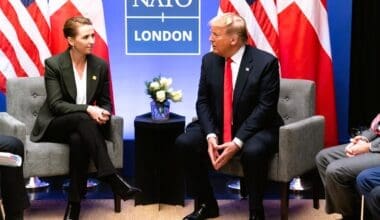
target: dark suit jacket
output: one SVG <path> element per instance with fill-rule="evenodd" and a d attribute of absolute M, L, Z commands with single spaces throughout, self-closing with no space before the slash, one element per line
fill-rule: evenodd
<path fill-rule="evenodd" d="M 72 64 L 69 50 L 45 60 L 45 84 L 47 95 L 47 97 L 43 105 L 40 110 L 31 134 L 31 141 L 39 141 L 43 136 L 46 129 L 51 121 L 58 116 L 74 112 L 86 112 L 87 106 L 95 104 L 111 112 L 111 104 L 109 92 L 108 64 L 103 60 L 93 55 L 87 55 L 87 104 L 80 105 L 76 103 L 76 86 Z"/>
<path fill-rule="evenodd" d="M 263 129 L 269 129 L 278 127 L 282 125 L 283 121 L 278 113 L 277 108 L 279 93 L 279 76 L 277 59 L 273 56 L 265 52 L 249 46 L 246 46 L 244 54 L 240 65 L 233 96 L 233 137 L 237 137 L 244 142 L 251 137 L 257 132 Z M 198 118 L 202 128 L 205 134 L 214 133 L 221 137 L 223 129 L 223 82 L 225 59 L 211 52 L 205 55 L 202 60 L 201 75 L 198 92 L 198 97 L 196 106 Z"/>

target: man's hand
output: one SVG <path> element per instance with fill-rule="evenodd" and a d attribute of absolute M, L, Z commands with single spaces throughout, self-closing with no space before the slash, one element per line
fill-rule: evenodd
<path fill-rule="evenodd" d="M 361 154 L 369 152 L 370 143 L 367 142 L 362 140 L 353 139 L 350 144 L 347 145 L 345 149 L 346 155 L 349 157 L 353 157 L 358 155 Z"/>
<path fill-rule="evenodd" d="M 217 149 L 222 151 L 222 152 L 213 164 L 215 170 L 218 170 L 230 161 L 230 160 L 240 149 L 232 140 L 231 142 L 227 142 L 221 145 L 219 145 L 216 147 Z"/>
<path fill-rule="evenodd" d="M 215 137 L 210 137 L 207 139 L 208 145 L 208 153 L 212 163 L 215 168 L 215 165 L 214 165 L 216 161 L 219 156 L 219 153 L 217 148 L 218 144 L 217 138 Z"/>

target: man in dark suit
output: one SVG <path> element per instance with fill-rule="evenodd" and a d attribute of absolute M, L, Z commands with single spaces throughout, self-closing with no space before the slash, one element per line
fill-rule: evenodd
<path fill-rule="evenodd" d="M 23 218 L 24 209 L 30 206 L 28 196 L 25 187 L 24 179 L 23 174 L 23 167 L 0 166 L 0 176 L 1 184 L 0 186 L 5 215 L 5 219 L 16 220 L 22 220 Z M 24 154 L 24 146 L 22 142 L 18 139 L 12 136 L 0 135 L 0 152 L 6 152 L 18 155 L 23 158 Z"/>
<path fill-rule="evenodd" d="M 218 206 L 208 176 L 208 169 L 210 165 L 216 170 L 221 169 L 234 155 L 240 155 L 246 181 L 248 188 L 249 199 L 250 219 L 265 219 L 263 204 L 263 196 L 267 179 L 268 161 L 278 149 L 279 126 L 283 125 L 282 119 L 279 115 L 277 109 L 279 94 L 279 75 L 277 58 L 263 51 L 246 45 L 247 37 L 246 25 L 244 19 L 237 15 L 229 13 L 214 18 L 210 21 L 211 31 L 210 39 L 213 51 L 203 56 L 196 108 L 198 119 L 187 127 L 185 133 L 178 137 L 176 143 L 180 150 L 183 157 L 188 193 L 194 197 L 195 201 L 194 211 L 183 219 L 201 219 L 219 216 Z M 231 80 L 233 90 L 231 101 L 225 93 L 228 89 L 225 84 L 228 80 L 227 72 L 232 72 Z"/>

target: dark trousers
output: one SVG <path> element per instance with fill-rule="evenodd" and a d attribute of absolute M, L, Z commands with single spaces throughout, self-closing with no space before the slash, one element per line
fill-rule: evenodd
<path fill-rule="evenodd" d="M 357 187 L 360 193 L 364 196 L 367 208 L 371 213 L 374 220 L 375 219 L 380 219 L 380 167 L 373 167 L 375 168 L 370 168 L 361 172 L 358 176 L 356 180 L 357 180 Z"/>
<path fill-rule="evenodd" d="M 14 213 L 22 211 L 30 205 L 25 186 L 23 174 L 23 167 L 16 167 L 0 166 L 0 170 L 1 192 L 5 214 Z M 8 136 L 0 135 L 0 152 L 7 152 L 11 153 L 16 154 L 22 157 L 24 156 L 24 147 L 22 142 L 18 139 L 14 137 Z"/>
<path fill-rule="evenodd" d="M 251 213 L 263 212 L 263 197 L 267 180 L 269 160 L 278 149 L 278 129 L 261 130 L 245 142 L 241 151 L 239 152 L 243 169 L 249 197 L 249 207 Z M 208 148 L 206 138 L 206 134 L 203 133 L 199 124 L 196 121 L 188 126 L 185 133 L 179 136 L 176 141 L 176 144 L 179 148 L 184 166 L 188 194 L 198 200 L 198 203 L 213 203 L 215 200 L 212 187 L 208 177 L 208 170 L 211 166 L 211 162 L 207 152 Z"/>
<path fill-rule="evenodd" d="M 87 113 L 81 112 L 72 113 L 55 118 L 50 124 L 42 139 L 44 141 L 68 143 L 70 147 L 70 173 L 69 202 L 80 202 L 81 198 L 85 195 L 89 160 L 92 159 L 97 169 L 97 175 L 99 178 L 114 174 L 116 171 L 108 154 L 104 134 L 107 125 L 99 126 L 95 121 L 91 119 Z"/>

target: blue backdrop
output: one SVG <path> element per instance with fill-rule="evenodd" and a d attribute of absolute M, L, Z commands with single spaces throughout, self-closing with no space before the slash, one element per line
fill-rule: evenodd
<path fill-rule="evenodd" d="M 116 113 L 124 118 L 124 139 L 134 139 L 134 130 L 133 121 L 136 116 L 150 111 L 150 99 L 145 93 L 145 88 L 144 81 L 151 80 L 154 76 L 161 75 L 173 78 L 173 89 L 182 89 L 184 96 L 183 101 L 179 103 L 171 103 L 171 111 L 185 116 L 188 123 L 195 114 L 195 104 L 197 88 L 200 70 L 201 56 L 210 50 L 210 45 L 208 40 L 209 32 L 208 22 L 212 17 L 216 15 L 219 1 L 217 0 L 201 0 L 200 15 L 200 55 L 126 55 L 125 21 L 126 23 L 124 0 L 114 0 L 112 1 L 104 1 L 105 18 L 108 43 Z M 351 31 L 351 14 L 352 0 L 339 0 L 337 1 L 328 1 L 328 8 L 335 82 L 337 109 L 339 131 L 339 142 L 347 141 L 348 135 L 348 113 L 350 49 Z M 5 99 L 3 95 L 0 95 L 0 111 L 5 111 Z"/>

